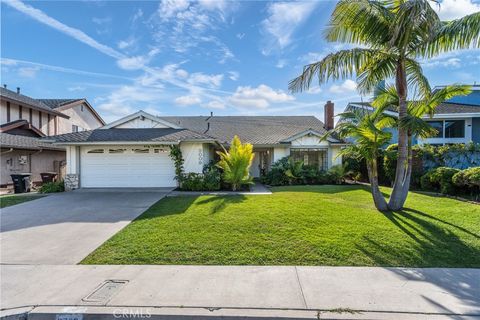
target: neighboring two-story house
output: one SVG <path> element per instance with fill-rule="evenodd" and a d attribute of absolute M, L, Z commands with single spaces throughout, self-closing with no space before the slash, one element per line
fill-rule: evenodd
<path fill-rule="evenodd" d="M 440 104 L 436 109 L 435 113 L 432 118 L 428 115 L 424 116 L 424 120 L 428 122 L 433 127 L 438 131 L 436 136 L 425 139 L 418 139 L 414 138 L 413 144 L 421 144 L 440 145 L 458 143 L 480 143 L 480 86 L 474 85 L 470 94 L 463 96 L 457 96 Z M 368 111 L 374 110 L 369 103 L 359 102 L 352 102 L 347 105 L 346 111 L 355 108 L 361 108 Z M 397 131 L 390 129 L 392 133 L 392 143 L 396 143 L 397 139 Z M 386 111 L 395 116 L 397 113 L 394 111 Z"/>
<path fill-rule="evenodd" d="M 17 173 L 31 173 L 33 182 L 37 183 L 41 181 L 40 172 L 55 172 L 61 175 L 64 170 L 66 157 L 65 148 L 51 145 L 38 139 L 42 137 L 94 129 L 105 125 L 104 121 L 92 107 L 86 99 L 35 99 L 20 93 L 19 87 L 15 92 L 4 87 L 0 89 L 0 154 L 1 158 L 0 187 L 6 187 L 12 183 L 10 175 Z"/>

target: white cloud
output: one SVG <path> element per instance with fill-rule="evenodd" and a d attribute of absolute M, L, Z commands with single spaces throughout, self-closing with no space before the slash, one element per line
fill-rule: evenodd
<path fill-rule="evenodd" d="M 430 3 L 433 8 L 438 14 L 441 20 L 449 21 L 460 18 L 473 13 L 480 11 L 480 3 L 475 3 L 471 0 L 443 0 L 440 5 L 432 1 Z"/>
<path fill-rule="evenodd" d="M 124 58 L 122 54 L 111 48 L 98 42 L 83 32 L 77 29 L 70 27 L 47 15 L 43 12 L 29 5 L 27 5 L 20 1 L 16 0 L 6 0 L 2 2 L 27 15 L 36 20 L 53 28 L 70 36 L 75 39 L 88 45 L 109 56 L 119 59 Z"/>
<path fill-rule="evenodd" d="M 18 69 L 18 72 L 19 76 L 26 78 L 35 78 L 35 77 L 37 73 L 40 69 L 39 67 L 22 67 Z"/>
<path fill-rule="evenodd" d="M 234 71 L 230 71 L 228 72 L 229 76 L 229 79 L 233 81 L 237 81 L 239 78 L 239 72 Z"/>
<path fill-rule="evenodd" d="M 121 68 L 125 70 L 136 70 L 143 69 L 150 61 L 159 51 L 158 49 L 153 49 L 149 51 L 147 55 L 142 55 L 122 58 L 117 60 L 117 65 Z"/>
<path fill-rule="evenodd" d="M 71 92 L 75 92 L 84 91 L 86 90 L 86 87 L 82 86 L 75 86 L 73 87 L 68 87 L 67 90 Z"/>
<path fill-rule="evenodd" d="M 211 88 L 216 88 L 220 87 L 223 79 L 223 74 L 210 75 L 202 73 L 198 72 L 200 73 L 192 73 L 189 77 L 187 81 L 189 83 L 193 85 L 205 85 Z"/>
<path fill-rule="evenodd" d="M 117 63 L 120 68 L 127 70 L 135 70 L 142 69 L 144 65 L 148 62 L 147 58 L 144 56 L 134 56 L 132 57 L 128 57 L 121 59 L 118 60 Z"/>
<path fill-rule="evenodd" d="M 179 97 L 174 100 L 177 105 L 185 106 L 196 105 L 197 105 L 201 103 L 201 99 L 197 96 L 191 95 L 186 95 L 188 96 L 183 96 Z"/>
<path fill-rule="evenodd" d="M 128 37 L 127 39 L 119 41 L 117 45 L 118 48 L 123 50 L 124 49 L 128 49 L 136 46 L 137 42 L 137 39 L 133 37 Z"/>
<path fill-rule="evenodd" d="M 299 61 L 305 64 L 310 64 L 322 60 L 327 54 L 323 52 L 308 52 L 308 53 L 303 55 L 299 57 Z"/>
<path fill-rule="evenodd" d="M 285 59 L 281 59 L 277 61 L 276 68 L 282 69 L 283 68 L 287 65 L 287 60 Z"/>
<path fill-rule="evenodd" d="M 144 13 L 143 14 L 143 10 L 139 8 L 134 14 L 131 19 L 132 24 L 135 23 L 138 19 L 142 18 Z"/>
<path fill-rule="evenodd" d="M 313 86 L 315 87 L 310 87 L 306 92 L 309 94 L 317 94 L 322 92 L 322 89 L 318 86 Z"/>
<path fill-rule="evenodd" d="M 160 17 L 165 20 L 166 20 L 173 17 L 178 13 L 188 8 L 190 4 L 190 2 L 186 0 L 164 0 L 160 2 L 158 12 L 159 10 Z"/>
<path fill-rule="evenodd" d="M 203 105 L 202 105 L 204 108 L 211 109 L 221 110 L 226 108 L 225 104 L 223 102 L 216 100 L 212 101 L 210 101 L 210 102 Z"/>
<path fill-rule="evenodd" d="M 244 38 L 245 34 L 246 33 L 238 33 L 237 32 L 236 37 L 241 40 Z"/>
<path fill-rule="evenodd" d="M 354 92 L 356 91 L 357 85 L 355 81 L 348 79 L 341 84 L 339 85 L 332 85 L 329 89 L 330 92 L 333 93 L 338 94 Z"/>
<path fill-rule="evenodd" d="M 262 84 L 257 87 L 253 88 L 249 86 L 239 86 L 231 97 L 228 98 L 229 102 L 238 107 L 243 108 L 254 108 L 265 109 L 269 107 L 272 103 L 278 103 L 291 101 L 295 99 L 293 96 L 289 95 L 281 90 L 275 90 L 268 86 L 263 84 Z"/>
<path fill-rule="evenodd" d="M 317 3 L 313 1 L 311 2 L 277 2 L 273 3 L 268 6 L 268 18 L 262 21 L 262 26 L 264 31 L 273 41 L 268 44 L 269 48 L 264 49 L 263 53 L 268 54 L 273 47 L 277 46 L 282 49 L 288 46 L 292 42 L 292 37 L 296 30 L 302 23 L 306 21 L 313 11 Z"/>

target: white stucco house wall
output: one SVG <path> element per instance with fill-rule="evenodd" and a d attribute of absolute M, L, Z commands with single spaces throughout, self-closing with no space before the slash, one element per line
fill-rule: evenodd
<path fill-rule="evenodd" d="M 201 173 L 205 165 L 215 159 L 215 151 L 228 146 L 234 135 L 238 135 L 242 141 L 253 144 L 255 156 L 251 171 L 251 176 L 258 177 L 265 173 L 275 161 L 287 156 L 292 156 L 325 171 L 332 166 L 341 163 L 341 158 L 336 156 L 344 143 L 332 138 L 324 141 L 320 139 L 325 132 L 324 123 L 312 116 L 289 117 L 283 116 L 257 117 L 253 116 L 235 116 L 159 117 L 140 111 L 94 130 L 83 131 L 49 137 L 48 141 L 57 146 L 65 146 L 67 155 L 66 182 L 66 189 L 105 187 L 173 187 L 177 185 L 175 178 L 175 167 L 170 155 L 170 145 L 178 145 L 181 149 L 184 162 L 184 171 Z"/>

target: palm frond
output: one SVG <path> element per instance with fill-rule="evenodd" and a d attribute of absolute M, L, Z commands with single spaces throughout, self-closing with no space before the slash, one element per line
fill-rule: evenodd
<path fill-rule="evenodd" d="M 355 48 L 348 50 L 342 50 L 328 55 L 320 61 L 310 64 L 305 66 L 301 75 L 289 82 L 289 90 L 294 93 L 308 90 L 314 78 L 317 77 L 319 84 L 323 84 L 329 80 L 334 80 L 350 78 L 355 74 L 356 70 L 362 70 L 372 57 L 380 51 L 372 49 Z"/>

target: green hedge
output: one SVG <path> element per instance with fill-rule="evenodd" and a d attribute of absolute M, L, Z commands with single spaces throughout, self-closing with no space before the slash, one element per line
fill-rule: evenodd
<path fill-rule="evenodd" d="M 343 166 L 334 166 L 327 171 L 320 171 L 316 167 L 304 165 L 302 161 L 295 161 L 289 157 L 284 157 L 273 164 L 269 172 L 261 178 L 262 183 L 273 186 L 292 185 L 304 185 L 327 184 L 340 184 L 344 182 L 345 170 Z"/>
<path fill-rule="evenodd" d="M 179 176 L 180 189 L 186 191 L 216 191 L 221 189 L 222 182 L 220 169 L 212 162 L 204 166 L 202 173 L 182 173 L 180 177 Z"/>
<path fill-rule="evenodd" d="M 480 167 L 475 167 L 462 170 L 445 167 L 439 167 L 429 171 L 421 177 L 421 189 L 429 191 L 438 191 L 444 194 L 455 195 L 459 194 L 468 195 L 472 195 L 476 200 L 480 195 Z"/>

